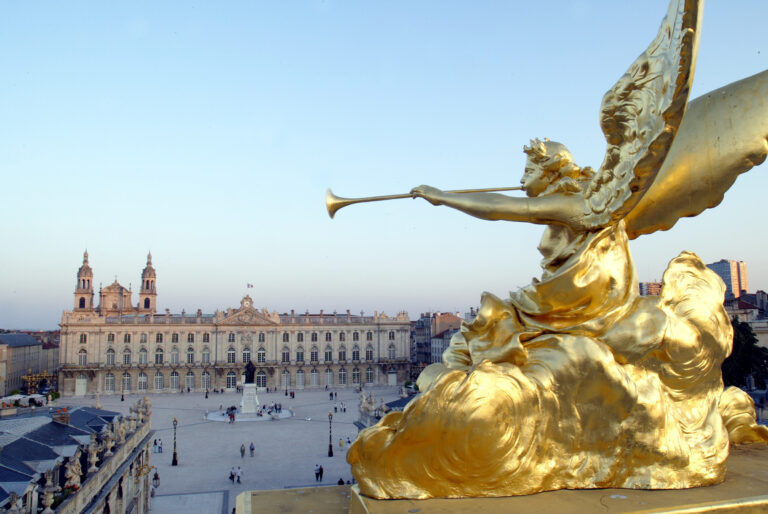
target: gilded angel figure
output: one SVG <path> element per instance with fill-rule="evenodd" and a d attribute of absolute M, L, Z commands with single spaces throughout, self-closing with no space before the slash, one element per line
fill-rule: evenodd
<path fill-rule="evenodd" d="M 502 299 L 484 292 L 477 317 L 454 336 L 441 364 L 428 366 L 417 380 L 421 394 L 401 413 L 388 414 L 379 424 L 362 432 L 347 456 L 363 494 L 381 498 L 410 498 L 517 495 L 563 488 L 685 488 L 722 482 L 730 442 L 768 441 L 768 430 L 754 424 L 754 408 L 744 392 L 723 389 L 720 366 L 732 346 L 732 329 L 723 305 L 724 284 L 694 253 L 684 252 L 670 262 L 659 297 L 640 297 L 628 240 L 673 225 L 681 216 L 692 216 L 718 204 L 738 174 L 763 161 L 768 153 L 768 72 L 743 80 L 688 104 L 699 34 L 701 1 L 672 0 L 656 38 L 603 98 L 599 117 L 608 147 L 600 168 L 579 167 L 564 144 L 536 139 L 523 149 L 528 157 L 521 183 L 527 197 L 513 197 L 496 193 L 450 193 L 428 186 L 415 187 L 410 194 L 482 219 L 536 223 L 546 226 L 540 245 L 542 278 Z"/>

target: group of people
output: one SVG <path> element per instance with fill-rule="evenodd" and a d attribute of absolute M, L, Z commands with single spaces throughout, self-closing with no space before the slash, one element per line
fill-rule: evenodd
<path fill-rule="evenodd" d="M 155 439 L 153 443 L 153 447 L 152 452 L 155 453 L 163 453 L 162 443 L 162 439 Z"/>
<path fill-rule="evenodd" d="M 219 410 L 223 416 L 227 415 L 229 419 L 228 423 L 235 423 L 237 410 L 237 407 L 233 405 L 226 408 L 226 411 L 222 412 L 223 407 L 224 406 L 220 405 Z"/>
<path fill-rule="evenodd" d="M 250 445 L 250 456 L 253 457 L 255 456 L 255 446 L 253 442 L 251 442 Z M 246 450 L 245 444 L 243 443 L 240 448 L 241 458 L 245 458 L 244 457 Z"/>
<path fill-rule="evenodd" d="M 340 411 L 342 412 L 346 412 L 346 406 L 344 402 L 334 402 L 333 407 L 335 413 Z"/>
<path fill-rule="evenodd" d="M 238 466 L 236 470 L 233 466 L 229 474 L 229 478 L 233 483 L 237 482 L 236 483 L 240 484 L 243 473 L 240 467 Z"/>

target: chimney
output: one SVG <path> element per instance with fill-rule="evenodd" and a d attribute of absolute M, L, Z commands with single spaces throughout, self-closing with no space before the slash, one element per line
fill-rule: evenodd
<path fill-rule="evenodd" d="M 52 418 L 54 422 L 66 425 L 70 425 L 70 415 L 67 411 L 66 407 L 59 409 L 57 409 Z"/>

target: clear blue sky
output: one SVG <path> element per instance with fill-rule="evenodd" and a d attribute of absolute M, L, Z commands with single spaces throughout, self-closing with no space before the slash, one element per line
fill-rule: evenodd
<path fill-rule="evenodd" d="M 518 185 L 524 162 L 522 147 L 531 137 L 549 137 L 569 145 L 579 163 L 599 167 L 605 147 L 597 120 L 601 97 L 652 39 L 666 10 L 666 0 L 627 1 L 473 2 L 422 1 L 340 2 L 0 2 L 0 168 L 2 175 L 0 281 L 0 328 L 54 328 L 72 303 L 76 272 L 87 247 L 97 283 L 137 284 L 149 249 L 158 273 L 159 308 L 190 312 L 235 306 L 247 291 L 257 306 L 279 311 L 409 311 L 413 318 L 425 310 L 467 311 L 486 289 L 501 296 L 539 275 L 537 244 L 542 227 L 479 220 L 420 201 L 405 200 L 348 207 L 329 220 L 323 196 L 327 186 L 343 197 L 407 192 L 422 182 L 446 189 Z M 724 257 L 747 261 L 751 289 L 768 288 L 762 213 L 768 181 L 763 165 L 740 178 L 717 209 L 679 223 L 672 231 L 643 237 L 632 244 L 640 280 L 659 279 L 668 261 L 684 249 L 697 252 L 707 263 Z M 767 1 L 710 1 L 706 5 L 693 97 L 768 68 Z"/>

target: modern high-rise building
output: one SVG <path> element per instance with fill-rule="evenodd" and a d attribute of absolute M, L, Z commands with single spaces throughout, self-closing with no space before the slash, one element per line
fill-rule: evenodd
<path fill-rule="evenodd" d="M 722 278 L 726 286 L 726 299 L 737 298 L 744 292 L 748 292 L 748 279 L 746 265 L 743 261 L 739 261 L 722 259 L 722 260 L 706 265 Z"/>

